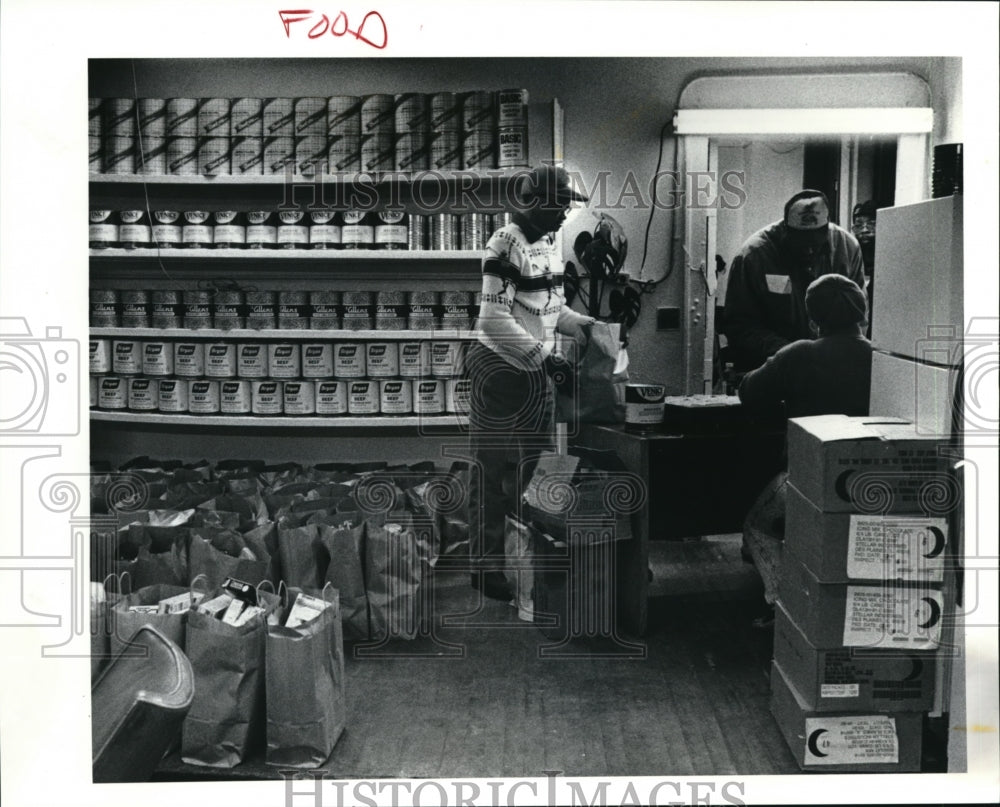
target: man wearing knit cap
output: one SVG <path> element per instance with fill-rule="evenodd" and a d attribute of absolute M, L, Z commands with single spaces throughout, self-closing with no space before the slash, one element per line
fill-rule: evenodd
<path fill-rule="evenodd" d="M 830 274 L 817 279 L 805 291 L 805 309 L 818 331 L 818 339 L 796 341 L 781 348 L 760 367 L 750 372 L 743 378 L 738 391 L 741 401 L 747 408 L 773 412 L 783 405 L 788 418 L 827 414 L 868 415 L 872 345 L 863 335 L 867 320 L 867 298 L 857 284 L 842 275 Z"/>
<path fill-rule="evenodd" d="M 724 314 L 726 336 L 731 346 L 737 370 L 747 371 L 760 366 L 764 361 L 790 342 L 815 337 L 805 307 L 805 292 L 811 281 L 828 274 L 838 274 L 851 279 L 861 290 L 866 287 L 861 249 L 854 236 L 829 220 L 829 202 L 821 191 L 803 190 L 793 196 L 785 205 L 783 219 L 759 230 L 747 240 L 731 264 Z"/>

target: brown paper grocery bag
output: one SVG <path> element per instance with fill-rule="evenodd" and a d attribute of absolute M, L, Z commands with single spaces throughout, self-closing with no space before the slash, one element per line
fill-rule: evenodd
<path fill-rule="evenodd" d="M 364 550 L 364 523 L 353 523 L 345 518 L 344 523 L 336 525 L 323 524 L 319 525 L 321 539 L 331 558 L 326 573 L 326 582 L 339 592 L 340 612 L 344 633 L 349 639 L 369 639 L 369 616 L 363 564 Z"/>

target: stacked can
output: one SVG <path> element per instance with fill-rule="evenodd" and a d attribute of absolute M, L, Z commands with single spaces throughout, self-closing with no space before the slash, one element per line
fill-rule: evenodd
<path fill-rule="evenodd" d="M 407 293 L 400 291 L 379 291 L 375 298 L 375 319 L 374 324 L 376 330 L 402 330 L 406 328 L 409 311 L 409 306 L 407 302 Z"/>
<path fill-rule="evenodd" d="M 89 296 L 90 307 L 89 316 L 89 326 L 97 328 L 120 327 L 119 307 L 120 305 L 119 292 L 113 289 L 89 289 Z"/>
<path fill-rule="evenodd" d="M 438 92 L 429 97 L 430 121 L 429 168 L 436 171 L 462 169 L 461 119 L 459 100 L 455 92 Z"/>
<path fill-rule="evenodd" d="M 91 209 L 89 213 L 89 248 L 94 249 L 103 249 L 115 247 L 118 242 L 118 217 L 116 211 Z"/>
<path fill-rule="evenodd" d="M 154 290 L 151 294 L 151 303 L 152 307 L 151 318 L 152 327 L 163 329 L 176 329 L 181 328 L 183 323 L 182 312 L 182 292 L 178 290 Z"/>
<path fill-rule="evenodd" d="M 461 249 L 466 250 L 483 251 L 491 234 L 491 215 L 486 213 L 474 212 L 468 212 L 461 215 Z"/>
<path fill-rule="evenodd" d="M 198 118 L 200 103 L 196 98 L 169 98 L 166 103 L 165 130 L 167 153 L 167 173 L 172 175 L 191 176 L 198 174 Z"/>
<path fill-rule="evenodd" d="M 255 291 L 246 293 L 247 315 L 247 328 L 255 330 L 275 329 L 277 325 L 276 309 L 277 303 L 277 293 L 272 291 Z"/>
<path fill-rule="evenodd" d="M 470 325 L 470 307 L 472 303 L 472 293 L 468 291 L 447 291 L 442 293 L 441 299 L 442 311 L 441 324 L 443 328 L 452 329 L 468 329 Z"/>
<path fill-rule="evenodd" d="M 426 331 L 433 330 L 440 326 L 438 311 L 440 303 L 440 293 L 435 291 L 414 291 L 409 294 L 409 308 L 407 324 L 407 329 Z"/>
<path fill-rule="evenodd" d="M 341 231 L 342 246 L 346 249 L 371 249 L 374 245 L 374 224 L 375 214 L 359 209 L 349 209 L 342 212 L 340 217 L 342 222 Z"/>
<path fill-rule="evenodd" d="M 232 99 L 230 110 L 230 122 L 231 170 L 232 175 L 261 175 L 263 171 L 263 102 L 261 98 L 241 97 Z"/>
<path fill-rule="evenodd" d="M 325 329 L 332 330 L 340 329 L 341 323 L 341 293 L 337 291 L 310 291 L 309 296 L 309 303 L 311 311 L 309 323 L 310 329 L 319 330 Z"/>
<path fill-rule="evenodd" d="M 151 175 L 163 175 L 167 173 L 166 98 L 139 98 L 136 105 L 138 134 L 136 146 L 136 172 Z"/>
<path fill-rule="evenodd" d="M 275 247 L 277 243 L 277 216 L 269 211 L 247 211 L 246 216 L 247 225 L 246 232 L 246 244 L 249 249 L 262 249 Z"/>
<path fill-rule="evenodd" d="M 262 100 L 262 170 L 264 175 L 284 175 L 289 172 L 294 172 L 295 164 L 295 106 L 293 98 L 267 98 Z"/>
<path fill-rule="evenodd" d="M 361 100 L 358 96 L 339 95 L 328 97 L 327 105 L 328 169 L 330 173 L 356 173 L 360 171 L 361 105 Z"/>
<path fill-rule="evenodd" d="M 89 114 L 88 127 L 89 158 L 88 163 L 88 169 L 90 173 L 99 173 L 104 170 L 103 161 L 103 145 L 102 141 L 103 121 L 103 107 L 104 99 L 89 96 L 88 101 Z"/>
<path fill-rule="evenodd" d="M 182 244 L 182 238 L 181 215 L 179 211 L 173 210 L 153 210 L 152 215 L 152 244 L 157 248 L 179 248 Z"/>
<path fill-rule="evenodd" d="M 347 330 L 374 330 L 374 323 L 372 313 L 372 307 L 374 303 L 374 293 L 365 291 L 347 291 L 342 294 L 342 329 Z"/>
<path fill-rule="evenodd" d="M 333 210 L 324 210 L 311 212 L 308 219 L 308 236 L 309 246 L 313 249 L 334 249 L 342 246 L 342 228 Z"/>
<path fill-rule="evenodd" d="M 149 328 L 151 323 L 150 316 L 151 296 L 149 291 L 143 290 L 124 290 L 120 293 L 121 307 L 121 326 L 125 328 Z"/>
<path fill-rule="evenodd" d="M 377 212 L 374 217 L 373 248 L 383 250 L 403 250 L 408 248 L 408 235 L 407 214 L 404 210 L 392 209 L 384 209 Z"/>
<path fill-rule="evenodd" d="M 484 170 L 496 168 L 496 117 L 493 93 L 486 91 L 475 91 L 464 94 L 461 101 L 462 155 L 462 167 L 469 170 Z"/>
<path fill-rule="evenodd" d="M 405 172 L 415 172 L 427 169 L 429 157 L 428 148 L 428 140 L 430 128 L 430 115 L 427 96 L 421 93 L 407 93 L 395 95 L 395 169 Z"/>
<path fill-rule="evenodd" d="M 327 113 L 328 97 L 301 97 L 294 100 L 294 131 L 296 164 L 297 172 L 309 176 L 327 174 Z"/>
<path fill-rule="evenodd" d="M 213 244 L 213 230 L 210 220 L 210 213 L 206 211 L 195 210 L 183 212 L 183 223 L 181 229 L 181 236 L 182 246 L 186 248 L 207 248 Z"/>
<path fill-rule="evenodd" d="M 305 248 L 308 244 L 309 238 L 308 220 L 304 211 L 300 210 L 282 210 L 277 213 L 279 221 L 277 229 L 277 246 L 281 249 Z"/>
<path fill-rule="evenodd" d="M 278 329 L 295 329 L 304 330 L 309 328 L 309 311 L 308 307 L 309 293 L 305 291 L 280 291 L 278 295 Z"/>
<path fill-rule="evenodd" d="M 410 250 L 423 250 L 427 249 L 427 241 L 428 215 L 410 213 L 408 216 L 407 227 L 407 248 Z"/>
<path fill-rule="evenodd" d="M 372 94 L 362 97 L 360 114 L 361 122 L 360 163 L 361 171 L 371 173 L 391 172 L 395 167 L 395 97 L 388 94 Z"/>
<path fill-rule="evenodd" d="M 102 140 L 102 165 L 104 173 L 113 174 L 135 174 L 136 112 L 136 102 L 134 98 L 104 98 L 100 128 Z"/>
<path fill-rule="evenodd" d="M 183 327 L 189 329 L 204 329 L 212 327 L 211 295 L 207 290 L 184 290 L 182 298 L 184 307 L 183 322 Z"/>
<path fill-rule="evenodd" d="M 430 216 L 430 230 L 429 249 L 436 251 L 450 251 L 459 249 L 460 221 L 457 215 L 450 213 L 438 213 Z"/>
<path fill-rule="evenodd" d="M 215 248 L 243 248 L 246 244 L 246 235 L 245 216 L 237 211 L 215 211 L 212 216 L 213 222 L 213 244 Z"/>
<path fill-rule="evenodd" d="M 152 235 L 150 219 L 145 210 L 139 209 L 119 211 L 118 242 L 120 247 L 125 249 L 150 248 Z"/>
<path fill-rule="evenodd" d="M 524 88 L 498 91 L 496 112 L 497 120 L 497 168 L 514 168 L 527 167 L 529 163 L 528 136 L 528 92 Z"/>
<path fill-rule="evenodd" d="M 213 319 L 214 327 L 221 330 L 233 330 L 246 328 L 246 302 L 244 292 L 237 290 L 219 290 L 215 292 L 213 303 Z"/>

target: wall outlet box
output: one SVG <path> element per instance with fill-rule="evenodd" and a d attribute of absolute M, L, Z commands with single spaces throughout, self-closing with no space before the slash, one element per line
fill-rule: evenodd
<path fill-rule="evenodd" d="M 679 330 L 680 326 L 680 309 L 676 307 L 659 307 L 656 312 L 657 316 L 656 327 L 657 331 L 675 330 Z"/>

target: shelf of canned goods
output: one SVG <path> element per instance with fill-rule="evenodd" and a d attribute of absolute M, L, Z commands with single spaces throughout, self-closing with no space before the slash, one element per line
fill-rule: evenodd
<path fill-rule="evenodd" d="M 482 251 L 470 250 L 444 250 L 440 251 L 422 250 L 379 251 L 358 249 L 334 250 L 253 250 L 229 248 L 223 249 L 210 249 L 158 248 L 153 247 L 138 249 L 116 249 L 90 250 L 91 259 L 115 261 L 154 260 L 158 258 L 168 258 L 189 261 L 203 260 L 220 261 L 230 260 L 249 261 L 286 261 L 290 260 L 325 261 L 401 262 L 414 261 L 429 261 L 455 263 L 481 261 Z"/>
<path fill-rule="evenodd" d="M 96 421 L 156 425 L 176 425 L 214 427 L 272 427 L 300 429 L 305 428 L 396 428 L 461 429 L 468 425 L 468 416 L 459 414 L 395 416 L 271 416 L 250 416 L 163 414 L 103 411 L 92 411 L 91 419 Z"/>

